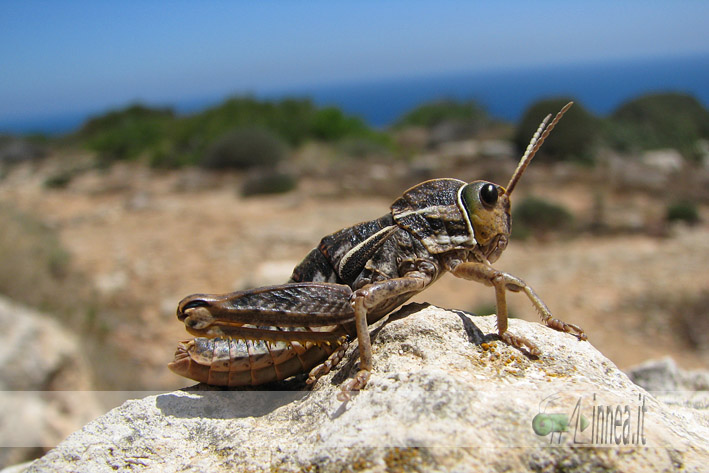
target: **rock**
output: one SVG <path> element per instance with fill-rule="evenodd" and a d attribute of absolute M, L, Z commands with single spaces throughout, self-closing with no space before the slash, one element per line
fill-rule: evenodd
<path fill-rule="evenodd" d="M 0 136 L 0 163 L 17 163 L 27 161 L 31 161 L 43 158 L 47 155 L 47 151 L 45 147 L 22 138 L 7 136 Z"/>
<path fill-rule="evenodd" d="M 407 127 L 393 131 L 393 136 L 396 143 L 401 148 L 409 150 L 416 150 L 423 149 L 428 144 L 429 138 L 429 133 L 427 128 L 419 126 L 407 126 Z"/>
<path fill-rule="evenodd" d="M 124 209 L 131 211 L 142 211 L 150 209 L 153 204 L 153 196 L 148 192 L 144 190 L 140 190 L 135 192 L 127 198 L 124 204 Z"/>
<path fill-rule="evenodd" d="M 684 160 L 680 152 L 674 149 L 660 149 L 658 150 L 651 150 L 643 152 L 641 159 L 644 164 L 661 172 L 667 174 L 675 173 L 681 170 L 684 165 Z"/>
<path fill-rule="evenodd" d="M 681 370 L 670 356 L 656 360 L 651 360 L 631 368 L 626 372 L 632 381 L 650 392 L 661 391 L 705 391 L 709 390 L 709 371 L 705 370 Z"/>
<path fill-rule="evenodd" d="M 630 189 L 659 190 L 664 189 L 667 185 L 669 179 L 669 175 L 663 171 L 645 164 L 640 160 L 626 156 L 610 154 L 606 157 L 607 163 L 607 168 L 608 182 L 617 188 Z"/>
<path fill-rule="evenodd" d="M 511 141 L 503 140 L 488 139 L 480 141 L 480 153 L 483 157 L 491 159 L 508 159 L 513 156 L 516 156 L 516 150 L 514 145 Z"/>
<path fill-rule="evenodd" d="M 444 158 L 475 158 L 480 152 L 480 145 L 478 141 L 470 139 L 471 140 L 452 141 L 448 141 L 440 144 L 438 148 L 439 155 Z"/>
<path fill-rule="evenodd" d="M 148 468 L 153 471 L 461 471 L 703 471 L 709 459 L 709 425 L 699 416 L 678 415 L 634 383 L 590 344 L 538 324 L 512 319 L 509 330 L 538 344 L 544 355 L 535 360 L 495 339 L 495 317 L 473 317 L 466 313 L 412 303 L 373 330 L 374 371 L 368 386 L 345 404 L 335 399 L 341 382 L 357 370 L 356 343 L 338 368 L 318 381 L 312 391 L 304 391 L 302 377 L 259 389 L 229 390 L 200 386 L 130 401 L 83 427 L 25 471 L 106 471 Z"/>
<path fill-rule="evenodd" d="M 461 141 L 475 135 L 479 128 L 478 124 L 472 122 L 467 120 L 461 120 L 452 119 L 441 121 L 430 128 L 429 135 L 429 146 L 436 147 L 442 144 L 454 141 Z"/>
<path fill-rule="evenodd" d="M 37 457 L 41 453 L 56 445 L 68 435 L 102 412 L 93 392 L 89 367 L 82 355 L 78 341 L 57 323 L 49 317 L 13 303 L 4 298 L 0 298 L 0 351 L 0 445 L 0 467 Z"/>
<path fill-rule="evenodd" d="M 699 161 L 702 165 L 704 169 L 709 169 L 709 140 L 705 139 L 697 140 L 696 146 L 699 156 Z"/>
<path fill-rule="evenodd" d="M 672 358 L 666 357 L 658 360 L 651 360 L 628 370 L 628 375 L 631 380 L 648 391 L 656 398 L 672 408 L 674 413 L 690 419 L 699 417 L 703 421 L 705 426 L 709 426 L 709 370 L 683 370 L 678 367 Z"/>
<path fill-rule="evenodd" d="M 679 369 L 672 358 L 668 357 L 658 360 L 653 360 L 634 367 L 626 371 L 631 380 L 648 391 L 661 391 L 676 390 L 679 383 Z"/>
<path fill-rule="evenodd" d="M 96 275 L 94 279 L 94 286 L 103 296 L 108 296 L 126 289 L 129 282 L 129 277 L 126 271 L 120 269 L 112 272 Z"/>

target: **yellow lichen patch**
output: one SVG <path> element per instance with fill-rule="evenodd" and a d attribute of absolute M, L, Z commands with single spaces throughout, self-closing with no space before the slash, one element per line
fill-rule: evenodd
<path fill-rule="evenodd" d="M 356 458 L 351 464 L 352 471 L 362 471 L 367 470 L 372 468 L 373 464 L 372 462 L 367 459 L 363 458 Z"/>
<path fill-rule="evenodd" d="M 481 349 L 484 351 L 494 352 L 497 350 L 496 343 L 496 342 L 492 341 L 494 342 L 484 342 L 480 344 Z"/>
<path fill-rule="evenodd" d="M 384 458 L 388 472 L 399 472 L 420 471 L 423 461 L 419 448 L 415 447 L 401 448 L 395 447 L 388 451 Z"/>

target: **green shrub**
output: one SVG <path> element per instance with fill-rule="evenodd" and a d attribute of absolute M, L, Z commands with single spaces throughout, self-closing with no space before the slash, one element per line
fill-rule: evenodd
<path fill-rule="evenodd" d="M 601 138 L 601 121 L 590 113 L 580 103 L 575 103 L 556 127 L 536 155 L 535 160 L 551 162 L 564 161 L 573 161 L 585 164 L 593 164 L 596 150 Z M 568 98 L 558 98 L 539 101 L 531 105 L 524 114 L 517 127 L 514 138 L 514 142 L 519 154 L 523 153 L 534 133 L 545 116 L 549 114 L 554 114 L 571 100 Z"/>
<path fill-rule="evenodd" d="M 88 148 L 97 151 L 106 165 L 116 160 L 132 159 L 145 154 L 152 166 L 167 168 L 201 164 L 206 154 L 208 158 L 224 143 L 225 136 L 235 129 L 250 128 L 265 130 L 291 146 L 297 146 L 310 139 L 332 142 L 351 137 L 385 141 L 384 135 L 369 128 L 361 119 L 347 115 L 335 107 L 318 108 L 308 99 L 286 99 L 279 101 L 264 101 L 249 97 L 235 97 L 227 100 L 219 105 L 189 116 L 176 117 L 170 109 L 154 109 L 136 105 L 94 118 L 87 122 L 76 137 L 84 142 Z M 219 158 L 204 165 L 222 167 Z M 229 164 L 223 167 L 242 167 L 238 162 L 236 166 Z"/>
<path fill-rule="evenodd" d="M 607 134 L 610 145 L 618 150 L 628 152 L 652 149 L 670 148 L 677 149 L 688 159 L 697 160 L 701 157 L 696 145 L 700 139 L 709 139 L 709 111 L 696 99 L 689 95 L 677 93 L 663 93 L 643 96 L 621 105 L 610 117 L 607 124 Z"/>
<path fill-rule="evenodd" d="M 50 189 L 66 189 L 76 175 L 78 173 L 73 170 L 63 170 L 51 175 L 47 177 L 43 184 L 45 188 Z"/>
<path fill-rule="evenodd" d="M 311 120 L 316 111 L 315 106 L 308 100 L 287 99 L 279 102 L 261 101 L 251 97 L 235 97 L 227 100 L 219 105 L 182 119 L 176 125 L 171 137 L 178 152 L 200 154 L 209 146 L 222 136 L 235 128 L 254 127 L 266 129 L 279 136 L 291 145 L 297 145 L 309 137 Z"/>
<path fill-rule="evenodd" d="M 538 236 L 561 231 L 566 231 L 570 229 L 573 223 L 573 216 L 564 206 L 531 196 L 524 199 L 514 208 L 512 215 L 512 235 L 518 238 L 523 238 L 531 234 L 538 235 Z"/>
<path fill-rule="evenodd" d="M 177 154 L 173 153 L 169 146 L 157 146 L 152 152 L 149 157 L 149 165 L 154 168 L 174 169 L 190 163 L 182 162 L 180 158 L 185 158 L 182 156 L 178 156 Z"/>
<path fill-rule="evenodd" d="M 149 120 L 170 118 L 174 118 L 174 112 L 168 108 L 152 108 L 139 104 L 134 104 L 124 108 L 109 112 L 103 115 L 91 118 L 81 127 L 79 133 L 84 136 L 94 136 L 107 131 L 111 131 L 128 123 L 144 120 Z"/>
<path fill-rule="evenodd" d="M 220 138 L 210 147 L 201 163 L 205 167 L 219 169 L 245 169 L 258 166 L 263 167 L 272 167 L 283 159 L 286 154 L 286 148 L 281 139 L 273 133 L 263 128 L 250 127 L 246 128 L 239 128 L 227 133 Z"/>
<path fill-rule="evenodd" d="M 248 177 L 246 181 L 242 187 L 241 194 L 246 197 L 250 196 L 266 194 L 274 194 L 285 193 L 295 189 L 297 185 L 297 179 L 291 173 L 279 172 L 270 172 L 260 173 Z"/>
<path fill-rule="evenodd" d="M 107 113 L 107 114 L 89 120 L 80 130 L 79 135 L 85 142 L 88 148 L 97 152 L 102 160 L 110 162 L 117 160 L 132 159 L 164 140 L 171 124 L 174 120 L 174 113 L 169 109 L 154 109 L 139 105 L 133 105 L 124 109 Z"/>
<path fill-rule="evenodd" d="M 470 124 L 472 128 L 478 128 L 484 124 L 488 124 L 490 120 L 486 112 L 480 105 L 473 101 L 460 102 L 453 100 L 439 100 L 420 105 L 406 114 L 398 120 L 394 126 L 396 128 L 400 128 L 408 126 L 416 126 L 428 128 L 432 128 L 446 122 L 465 122 Z"/>
<path fill-rule="evenodd" d="M 269 157 L 285 153 L 276 151 L 279 146 L 272 146 L 265 152 L 266 142 L 284 142 L 291 146 L 297 146 L 310 139 L 333 142 L 351 138 L 361 138 L 387 144 L 388 137 L 369 128 L 361 119 L 347 115 L 335 107 L 318 108 L 310 100 L 293 98 L 276 101 L 258 100 L 252 97 L 234 97 L 216 106 L 190 116 L 176 117 L 170 109 L 157 109 L 135 105 L 90 119 L 74 137 L 99 154 L 102 165 L 108 165 L 117 160 L 132 159 L 145 155 L 153 167 L 172 168 L 188 165 L 201 165 L 220 168 L 242 168 L 261 163 L 270 164 Z M 271 136 L 254 143 L 259 138 L 239 139 L 242 143 L 238 144 L 228 135 L 236 129 L 259 129 Z M 238 152 L 236 157 L 229 149 L 248 147 L 251 142 L 259 152 L 251 159 Z"/>
<path fill-rule="evenodd" d="M 679 201 L 668 205 L 666 212 L 666 220 L 669 222 L 676 222 L 680 221 L 692 225 L 699 223 L 700 219 L 698 209 L 695 203 L 687 201 Z"/>
<path fill-rule="evenodd" d="M 326 107 L 315 112 L 311 120 L 310 129 L 311 136 L 322 141 L 335 141 L 347 136 L 362 135 L 366 133 L 368 128 L 360 118 L 347 116 L 339 109 L 334 107 Z"/>

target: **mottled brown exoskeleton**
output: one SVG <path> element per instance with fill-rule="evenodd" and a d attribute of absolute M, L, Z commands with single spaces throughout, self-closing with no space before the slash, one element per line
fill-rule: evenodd
<path fill-rule="evenodd" d="M 342 385 L 341 399 L 349 399 L 349 393 L 363 388 L 371 375 L 372 357 L 368 327 L 449 272 L 458 277 L 493 286 L 496 297 L 498 334 L 504 342 L 539 356 L 540 351 L 533 343 L 507 331 L 506 291 L 525 292 L 547 326 L 560 331 L 573 332 L 583 341 L 587 338 L 580 327 L 554 319 L 546 305 L 525 282 L 492 266 L 507 246 L 510 234 L 510 195 L 528 164 L 546 137 L 572 103 L 561 110 L 547 128 L 550 115 L 542 122 L 506 187 L 479 180 L 468 183 L 455 179 L 435 179 L 413 186 L 392 204 L 390 212 L 378 219 L 358 224 L 325 237 L 294 270 L 289 283 L 220 295 L 196 294 L 179 302 L 177 315 L 190 333 L 200 338 L 180 343 L 173 362 L 168 366 L 176 373 L 208 384 L 228 386 L 257 385 L 310 371 L 308 383 L 312 383 L 340 361 L 351 339 L 356 338 L 359 344 L 360 362 L 358 373 Z"/>

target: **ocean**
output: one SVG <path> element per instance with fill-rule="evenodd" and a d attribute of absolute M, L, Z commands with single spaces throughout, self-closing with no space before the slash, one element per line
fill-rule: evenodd
<path fill-rule="evenodd" d="M 531 67 L 483 72 L 466 71 L 415 77 L 405 77 L 374 81 L 308 86 L 251 94 L 259 98 L 272 99 L 287 97 L 310 97 L 316 104 L 338 106 L 346 112 L 359 116 L 373 127 L 382 128 L 392 124 L 405 113 L 424 102 L 441 99 L 476 100 L 495 118 L 512 122 L 517 121 L 531 104 L 539 99 L 553 97 L 570 97 L 595 114 L 606 115 L 626 101 L 647 93 L 670 91 L 689 93 L 709 107 L 709 54 L 683 57 L 643 59 L 542 67 Z M 89 112 L 76 112 L 9 123 L 0 123 L 0 131 L 19 133 L 39 132 L 49 134 L 65 133 L 77 129 L 87 117 L 101 111 Z M 206 99 L 175 101 L 174 106 L 181 113 L 194 112 L 215 104 L 230 95 Z"/>
<path fill-rule="evenodd" d="M 381 127 L 390 125 L 405 113 L 425 101 L 440 99 L 476 100 L 495 118 L 512 122 L 519 120 L 527 108 L 538 99 L 553 97 L 570 97 L 597 115 L 607 115 L 624 102 L 644 94 L 665 91 L 674 91 L 692 94 L 705 106 L 709 106 L 709 55 L 668 59 L 652 59 L 503 70 L 491 72 L 463 72 L 433 76 L 314 88 L 305 91 L 316 103 L 337 105 L 347 112 L 361 116 L 372 126 Z"/>

